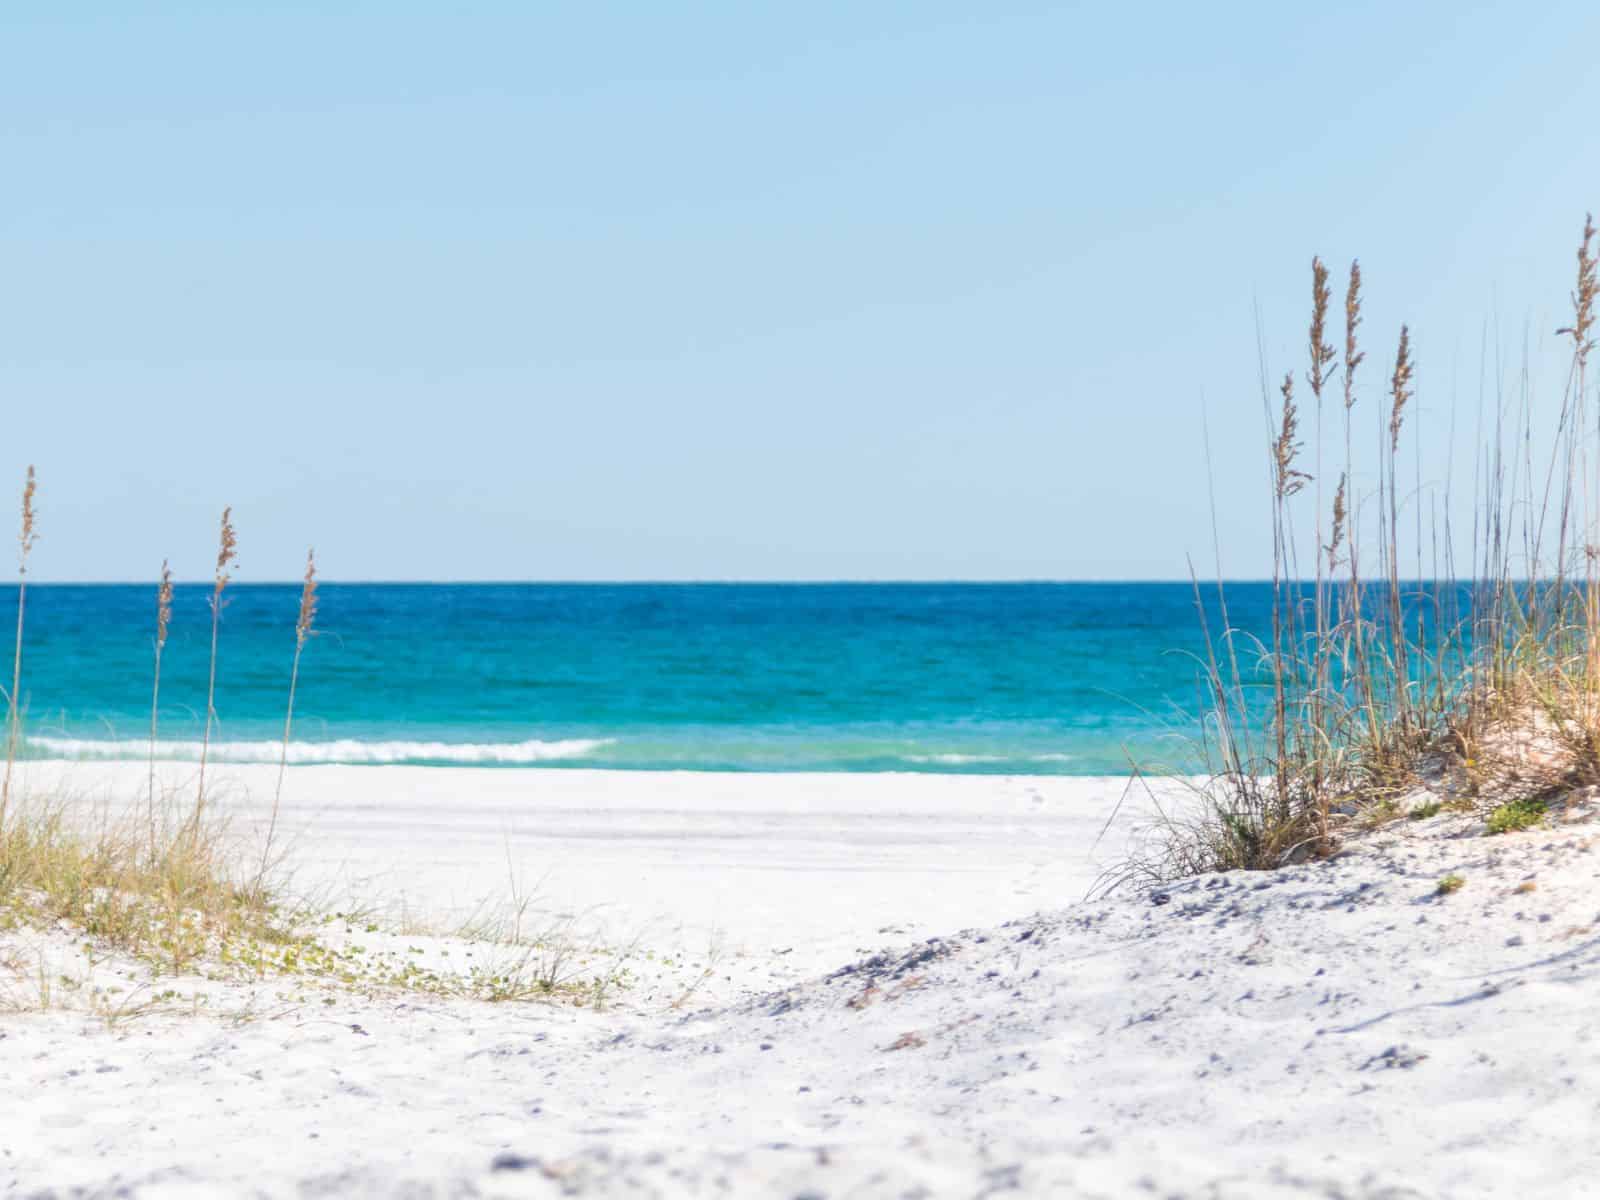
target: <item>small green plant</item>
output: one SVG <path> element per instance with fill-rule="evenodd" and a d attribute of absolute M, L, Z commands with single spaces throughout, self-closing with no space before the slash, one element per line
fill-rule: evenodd
<path fill-rule="evenodd" d="M 1487 834 L 1495 835 L 1525 830 L 1542 823 L 1547 813 L 1547 806 L 1544 801 L 1535 799 L 1521 799 L 1496 807 L 1487 820 Z"/>
<path fill-rule="evenodd" d="M 1452 894 L 1464 887 L 1466 881 L 1464 877 L 1454 872 L 1440 879 L 1436 887 L 1436 894 L 1443 896 Z"/>
<path fill-rule="evenodd" d="M 1425 820 L 1437 815 L 1443 810 L 1444 806 L 1440 801 L 1429 801 L 1409 811 L 1408 818 L 1412 820 Z"/>

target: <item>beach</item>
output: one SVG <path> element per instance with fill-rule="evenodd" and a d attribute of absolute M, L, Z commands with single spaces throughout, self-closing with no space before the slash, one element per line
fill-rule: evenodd
<path fill-rule="evenodd" d="M 290 891 L 336 910 L 362 909 L 391 922 L 408 917 L 446 928 L 519 898 L 531 898 L 534 910 L 572 918 L 607 943 L 645 942 L 700 948 L 715 938 L 730 953 L 763 955 L 784 947 L 804 956 L 863 946 L 889 926 L 922 937 L 974 922 L 995 922 L 1082 895 L 1122 848 L 1098 837 L 1121 795 L 1121 782 L 1079 778 L 477 769 L 319 766 L 291 768 L 283 791 L 279 832 Z M 41 793 L 71 795 L 82 810 L 111 809 L 144 792 L 146 767 L 127 763 L 26 763 L 21 770 L 24 787 Z M 276 785 L 276 767 L 224 765 L 207 785 L 211 808 L 243 845 L 255 845 L 264 830 Z M 162 794 L 192 799 L 194 764 L 161 764 Z"/>
<path fill-rule="evenodd" d="M 602 1000 L 485 1000 L 300 977 L 151 979 L 57 930 L 5 934 L 13 991 L 38 971 L 58 980 L 51 1005 L 7 1017 L 0 1040 L 0 1184 L 16 1195 L 813 1196 L 1573 1196 L 1594 1176 L 1600 949 L 1587 809 L 1558 826 L 1488 840 L 1475 817 L 1447 813 L 1355 838 L 1339 856 L 1270 873 L 1229 872 L 1144 891 L 1092 894 L 1146 809 L 1120 778 L 778 775 L 304 767 L 289 770 L 281 815 L 297 886 L 335 912 L 361 909 L 358 923 L 330 923 L 331 942 L 442 963 L 495 952 L 467 928 L 536 879 L 524 920 L 556 919 L 591 946 L 581 969 L 612 975 Z M 29 786 L 67 788 L 86 812 L 139 786 L 135 764 L 28 764 Z M 271 805 L 272 769 L 228 767 L 215 806 L 244 841 Z M 125 989 L 122 1014 L 86 1002 L 90 979 Z M 171 766 L 162 781 L 176 792 L 192 767 Z M 1436 882 L 1455 872 L 1465 886 L 1442 896 Z M 143 1008 L 159 988 L 180 995 Z"/>
<path fill-rule="evenodd" d="M 1588 117 L 1600 5 L 739 5 L 5 5 L 4 384 L 12 400 L 0 476 L 0 1200 L 479 1200 L 1078 1200 L 1600 1200 L 1600 254 Z"/>

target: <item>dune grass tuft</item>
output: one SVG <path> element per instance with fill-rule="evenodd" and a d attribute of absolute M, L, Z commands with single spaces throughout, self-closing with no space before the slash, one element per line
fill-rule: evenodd
<path fill-rule="evenodd" d="M 165 819 L 154 828 L 127 813 L 85 813 L 76 804 L 29 799 L 18 804 L 13 819 L 0 835 L 0 926 L 67 924 L 82 937 L 145 962 L 160 972 L 183 973 L 227 943 L 244 939 L 278 942 L 292 938 L 292 919 L 269 900 L 237 886 L 230 877 L 224 832 L 217 824 Z"/>
<path fill-rule="evenodd" d="M 1157 804 L 1157 841 L 1127 872 L 1151 881 L 1211 870 L 1270 869 L 1335 850 L 1344 832 L 1410 816 L 1474 809 L 1495 833 L 1541 820 L 1552 796 L 1600 783 L 1600 441 L 1587 373 L 1599 286 L 1593 220 L 1586 218 L 1579 242 L 1571 324 L 1557 332 L 1570 340 L 1570 363 L 1546 457 L 1537 459 L 1531 388 L 1499 406 L 1473 464 L 1472 528 L 1466 558 L 1458 558 L 1450 475 L 1441 495 L 1421 471 L 1416 399 L 1421 369 L 1409 324 L 1400 324 L 1382 406 L 1371 406 L 1372 434 L 1360 434 L 1363 284 L 1359 263 L 1352 262 L 1346 287 L 1343 362 L 1328 341 L 1331 287 L 1326 266 L 1314 258 L 1306 376 L 1315 404 L 1311 433 L 1304 435 L 1293 371 L 1262 396 L 1267 418 L 1267 523 L 1273 551 L 1271 622 L 1257 642 L 1231 625 L 1220 578 L 1211 617 L 1198 578 L 1192 578 L 1202 634 L 1200 767 L 1189 805 Z M 1322 445 L 1322 400 L 1336 373 L 1342 374 L 1343 455 L 1324 520 L 1323 465 L 1338 449 Z M 1307 551 L 1297 534 L 1309 526 L 1315 539 Z"/>

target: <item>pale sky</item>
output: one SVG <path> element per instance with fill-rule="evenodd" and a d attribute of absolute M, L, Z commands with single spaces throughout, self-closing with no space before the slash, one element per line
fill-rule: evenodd
<path fill-rule="evenodd" d="M 1311 254 L 1343 270 L 1359 254 L 1369 289 L 1362 413 L 1373 424 L 1400 320 L 1413 324 L 1428 478 L 1442 478 L 1453 404 L 1459 454 L 1470 451 L 1486 322 L 1511 379 L 1524 330 L 1543 344 L 1562 321 L 1585 207 L 1600 207 L 1599 7 L 1587 4 L 992 4 L 208 3 L 9 3 L 0 10 L 0 381 L 9 421 L 0 449 L 0 487 L 38 464 L 42 531 L 35 568 L 40 579 L 148 579 L 167 555 L 185 579 L 208 573 L 221 505 L 235 506 L 244 580 L 293 578 L 310 542 L 334 579 L 1161 578 L 1211 558 L 1199 402 L 1209 406 L 1226 571 L 1259 576 L 1270 562 L 1254 316 L 1259 305 L 1269 371 L 1302 370 Z"/>

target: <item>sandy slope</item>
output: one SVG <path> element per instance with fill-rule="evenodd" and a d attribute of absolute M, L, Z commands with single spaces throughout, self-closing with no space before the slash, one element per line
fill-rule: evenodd
<path fill-rule="evenodd" d="M 798 1196 L 1577 1196 L 1600 1193 L 1600 847 L 1583 824 L 1487 840 L 1466 817 L 1442 817 L 1373 836 L 1337 860 L 1265 876 L 1212 877 L 1173 887 L 1165 897 L 1025 897 L 1008 924 L 994 916 L 1002 890 L 979 868 L 949 871 L 925 897 L 942 915 L 965 900 L 977 918 L 949 923 L 938 937 L 874 932 L 893 899 L 830 935 L 816 913 L 795 914 L 817 937 L 798 950 L 753 939 L 681 1008 L 665 1003 L 700 967 L 678 959 L 649 973 L 608 1012 L 384 997 L 283 1000 L 270 985 L 231 998 L 252 1020 L 155 1016 L 116 1028 L 67 1012 L 0 1019 L 0 1184 L 21 1195 L 116 1194 Z M 1023 798 L 1036 781 L 985 781 L 944 791 L 944 821 Z M 1075 803 L 1079 836 L 1093 837 L 1117 785 L 1057 780 L 1042 805 Z M 763 879 L 788 903 L 780 823 L 748 839 L 766 869 L 740 877 L 758 909 Z M 879 779 L 879 791 L 907 811 L 923 780 Z M 747 781 L 747 793 L 782 811 L 786 787 Z M 1454 870 L 1467 880 L 1455 896 L 1435 895 L 1436 880 Z M 1050 844 L 1084 878 L 1095 864 Z M 865 956 L 841 948 L 852 941 L 882 948 Z M 836 923 L 848 911 L 818 895 Z"/>

